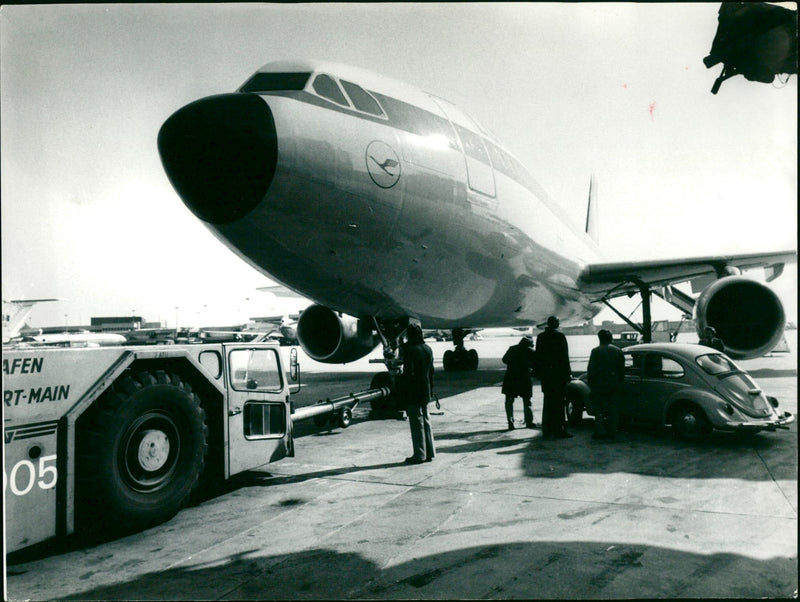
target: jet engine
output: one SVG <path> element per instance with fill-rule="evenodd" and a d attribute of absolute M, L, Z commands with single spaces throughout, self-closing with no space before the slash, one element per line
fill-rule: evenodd
<path fill-rule="evenodd" d="M 707 326 L 712 326 L 725 344 L 725 351 L 731 358 L 746 359 L 760 356 L 768 352 L 780 341 L 784 331 L 785 315 L 781 302 L 775 293 L 765 285 L 741 276 L 728 276 L 717 280 L 704 290 L 695 303 L 694 316 L 697 332 L 700 337 Z"/>
<path fill-rule="evenodd" d="M 373 350 L 381 340 L 373 332 L 371 324 L 357 318 L 340 313 L 320 305 L 311 305 L 303 311 L 298 320 L 296 331 L 299 343 L 308 356 L 321 363 L 345 363 L 362 358 Z"/>

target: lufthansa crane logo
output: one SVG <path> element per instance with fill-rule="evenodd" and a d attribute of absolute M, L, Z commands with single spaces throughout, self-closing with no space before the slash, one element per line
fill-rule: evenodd
<path fill-rule="evenodd" d="M 376 185 L 383 188 L 391 188 L 398 182 L 401 172 L 401 167 L 399 159 L 395 151 L 387 144 L 381 141 L 376 140 L 371 142 L 367 147 L 365 156 L 367 169 L 371 178 Z"/>

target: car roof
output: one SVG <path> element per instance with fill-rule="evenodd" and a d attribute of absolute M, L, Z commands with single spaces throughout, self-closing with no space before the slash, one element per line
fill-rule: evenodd
<path fill-rule="evenodd" d="M 651 351 L 663 352 L 682 356 L 692 358 L 710 353 L 719 353 L 718 350 L 697 344 L 681 343 L 648 343 L 627 347 L 622 350 L 626 353 L 641 353 Z"/>

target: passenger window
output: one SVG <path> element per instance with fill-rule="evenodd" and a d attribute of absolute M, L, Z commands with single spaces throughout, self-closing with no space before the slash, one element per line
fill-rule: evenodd
<path fill-rule="evenodd" d="M 315 79 L 313 83 L 313 88 L 317 94 L 338 104 L 345 106 L 349 106 L 349 105 L 341 90 L 335 80 L 329 76 L 324 74 L 320 74 Z"/>
<path fill-rule="evenodd" d="M 680 363 L 669 358 L 662 358 L 662 374 L 663 378 L 678 379 L 684 376 L 684 370 Z"/>
<path fill-rule="evenodd" d="M 383 116 L 384 113 L 377 101 L 367 92 L 359 86 L 347 81 L 341 80 L 342 86 L 352 102 L 354 107 L 358 110 L 377 116 Z"/>
<path fill-rule="evenodd" d="M 644 374 L 645 378 L 658 378 L 662 376 L 662 357 L 653 353 L 645 355 Z"/>
<path fill-rule="evenodd" d="M 625 354 L 625 376 L 640 376 L 641 370 L 641 356 L 639 355 Z"/>
<path fill-rule="evenodd" d="M 236 390 L 243 391 L 275 392 L 280 391 L 282 386 L 278 363 L 277 353 L 271 349 L 239 349 L 231 352 L 229 357 L 231 386 Z"/>

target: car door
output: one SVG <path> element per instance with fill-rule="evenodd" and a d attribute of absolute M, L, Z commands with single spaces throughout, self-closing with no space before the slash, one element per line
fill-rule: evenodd
<path fill-rule="evenodd" d="M 675 359 L 657 351 L 651 351 L 644 354 L 642 378 L 639 393 L 639 401 L 637 411 L 637 418 L 649 422 L 663 422 L 666 404 L 682 389 L 686 387 L 686 372 L 682 364 Z"/>
<path fill-rule="evenodd" d="M 638 414 L 639 399 L 642 382 L 641 370 L 642 372 L 642 353 L 636 353 L 624 352 L 625 364 L 624 382 L 619 392 L 617 403 L 619 416 L 627 418 L 634 417 Z"/>

